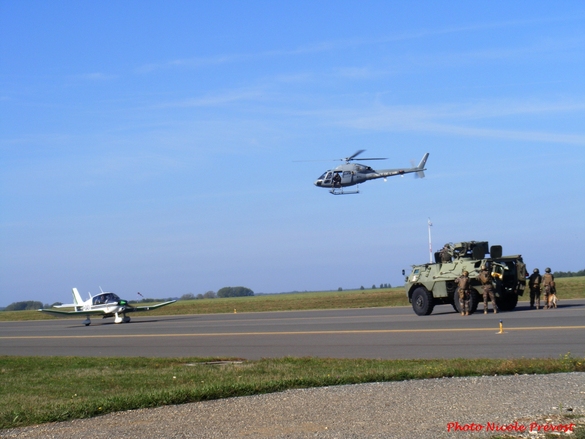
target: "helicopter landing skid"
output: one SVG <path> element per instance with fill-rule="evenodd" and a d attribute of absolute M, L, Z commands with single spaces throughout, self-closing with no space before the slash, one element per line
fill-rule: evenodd
<path fill-rule="evenodd" d="M 329 191 L 329 192 L 334 195 L 344 195 L 355 194 L 359 194 L 359 188 L 353 191 L 344 191 L 343 188 L 334 188 Z"/>

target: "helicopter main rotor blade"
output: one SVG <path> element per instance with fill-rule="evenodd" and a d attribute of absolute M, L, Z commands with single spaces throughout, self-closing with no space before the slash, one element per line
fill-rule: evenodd
<path fill-rule="evenodd" d="M 359 150 L 351 156 L 344 159 L 340 159 L 341 161 L 345 161 L 348 163 L 352 161 L 359 155 L 365 151 L 365 150 L 361 149 L 363 150 Z M 360 161 L 365 160 L 385 160 L 388 158 L 359 158 Z"/>
<path fill-rule="evenodd" d="M 385 160 L 388 158 L 360 158 L 359 160 L 361 161 L 370 160 Z"/>
<path fill-rule="evenodd" d="M 329 162 L 334 161 L 336 160 L 326 159 L 319 159 L 317 160 L 293 160 L 293 162 Z"/>
<path fill-rule="evenodd" d="M 314 162 L 333 161 L 344 161 L 348 163 L 352 161 L 359 155 L 365 151 L 366 150 L 362 149 L 357 151 L 352 155 L 348 157 L 339 159 L 329 160 L 295 160 L 292 162 Z M 359 160 L 385 160 L 388 158 L 361 158 Z"/>
<path fill-rule="evenodd" d="M 354 159 L 354 158 L 366 150 L 362 149 L 360 150 L 359 150 L 349 157 L 345 158 L 345 161 L 350 161 Z"/>

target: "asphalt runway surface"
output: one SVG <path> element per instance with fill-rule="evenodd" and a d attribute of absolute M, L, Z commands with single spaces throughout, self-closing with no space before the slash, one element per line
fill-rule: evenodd
<path fill-rule="evenodd" d="M 168 316 L 133 315 L 131 323 L 115 324 L 112 319 L 92 318 L 92 324 L 87 327 L 82 324 L 84 317 L 24 322 L 0 322 L 0 355 L 84 356 L 203 357 L 226 357 L 252 360 L 262 358 L 292 356 L 296 357 L 307 356 L 342 358 L 416 359 L 445 358 L 557 358 L 568 353 L 580 357 L 585 356 L 585 300 L 561 300 L 559 308 L 550 310 L 529 310 L 527 303 L 521 302 L 515 311 L 485 315 L 481 312 L 465 317 L 455 313 L 450 305 L 437 306 L 431 316 L 419 317 L 408 307 L 329 310 Z"/>

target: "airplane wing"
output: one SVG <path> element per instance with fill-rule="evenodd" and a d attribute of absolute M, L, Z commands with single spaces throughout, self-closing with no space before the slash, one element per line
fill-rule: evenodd
<path fill-rule="evenodd" d="M 78 311 L 72 310 L 73 311 L 68 311 L 52 309 L 38 309 L 39 312 L 46 312 L 54 314 L 63 314 L 67 315 L 80 314 L 104 314 L 104 310 L 92 310 L 86 311 L 82 310 Z"/>
<path fill-rule="evenodd" d="M 172 300 L 170 301 L 164 302 L 159 304 L 147 306 L 142 306 L 138 307 L 128 306 L 124 311 L 125 313 L 147 311 L 162 307 L 176 302 L 176 300 Z"/>

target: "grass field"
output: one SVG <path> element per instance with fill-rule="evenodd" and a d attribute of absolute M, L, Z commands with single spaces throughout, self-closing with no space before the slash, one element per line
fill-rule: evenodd
<path fill-rule="evenodd" d="M 236 298 L 206 299 L 183 301 L 149 312 L 149 315 L 172 315 L 220 313 L 247 312 L 281 311 L 327 309 L 361 308 L 409 305 L 404 288 L 398 287 L 389 289 L 377 289 L 338 291 L 332 292 L 315 292 L 253 296 Z M 559 300 L 574 298 L 585 298 L 585 277 L 574 277 L 556 279 Z M 0 315 L 0 321 L 36 320 L 57 318 L 49 314 L 36 311 L 2 311 Z M 529 300 L 527 290 L 519 300 L 524 301 Z"/>
<path fill-rule="evenodd" d="M 22 357 L 0 356 L 0 428 L 6 428 L 95 416 L 109 412 L 281 391 L 287 389 L 374 382 L 459 376 L 526 374 L 585 371 L 585 360 L 567 355 L 557 359 L 471 360 L 464 359 L 442 360 L 362 360 L 298 358 L 265 359 L 257 361 L 227 362 L 217 363 L 215 359 L 190 358 L 176 359 L 127 358 L 39 357 Z"/>

